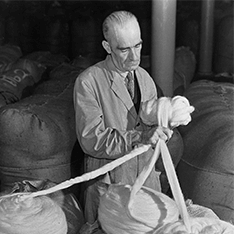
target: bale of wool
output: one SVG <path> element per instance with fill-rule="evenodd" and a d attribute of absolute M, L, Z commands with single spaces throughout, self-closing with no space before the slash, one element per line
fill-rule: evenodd
<path fill-rule="evenodd" d="M 54 182 L 60 182 L 70 178 L 70 167 L 71 153 L 76 140 L 75 125 L 73 102 L 73 94 L 74 78 L 69 81 L 61 83 L 61 87 L 50 92 L 50 90 L 54 89 L 53 85 L 48 85 L 52 88 L 45 91 L 42 89 L 32 96 L 25 98 L 16 103 L 2 107 L 0 113 L 0 162 L 1 186 L 3 190 L 14 182 L 26 179 L 49 179 Z"/>
<path fill-rule="evenodd" d="M 20 58 L 9 66 L 9 69 L 22 70 L 26 71 L 26 72 L 32 76 L 34 83 L 38 83 L 41 79 L 42 75 L 44 72 L 46 68 L 43 64 L 39 63 L 39 62 L 24 58 Z"/>
<path fill-rule="evenodd" d="M 65 215 L 67 224 L 67 230 L 66 234 L 77 234 L 79 231 L 84 222 L 84 216 L 80 204 L 73 194 L 68 191 L 69 190 L 62 191 L 60 190 L 46 196 L 47 197 L 58 204 L 62 209 Z M 37 180 L 29 181 L 25 180 L 20 182 L 16 182 L 12 188 L 7 191 L 4 191 L 5 197 L 10 196 L 14 194 L 16 194 L 20 195 L 33 192 L 40 191 L 54 187 L 56 184 L 48 180 Z M 19 198 L 18 198 L 20 201 L 20 196 Z"/>
<path fill-rule="evenodd" d="M 67 234 L 67 224 L 65 215 L 63 211 L 59 205 L 54 201 L 48 197 L 44 196 L 39 197 L 30 199 L 30 198 L 20 202 L 17 196 L 12 196 L 14 197 L 0 198 L 0 233 L 3 234 L 59 234 Z"/>
<path fill-rule="evenodd" d="M 31 75 L 26 71 L 21 69 L 11 69 L 7 71 L 6 71 L 0 75 L 0 94 L 5 100 L 5 104 L 4 102 L 2 106 L 19 101 L 22 97 L 28 96 L 32 91 L 32 88 L 35 84 L 33 79 Z"/>
<path fill-rule="evenodd" d="M 22 56 L 22 52 L 19 46 L 7 44 L 6 45 L 0 46 L 0 73 L 1 73 L 5 70 L 6 70 L 9 64 L 16 61 L 17 60 Z"/>
<path fill-rule="evenodd" d="M 53 54 L 49 51 L 35 51 L 31 53 L 24 56 L 23 58 L 38 62 L 41 64 L 42 64 L 50 71 L 54 68 L 65 62 L 69 62 L 69 58 L 66 56 L 62 54 Z"/>
<path fill-rule="evenodd" d="M 142 187 L 135 197 L 133 207 L 132 213 L 134 213 L 134 218 L 129 214 L 127 208 L 131 191 L 131 186 L 127 185 L 109 185 L 108 188 L 104 187 L 103 186 L 100 190 L 101 195 L 100 200 L 100 204 L 98 210 L 98 218 L 101 224 L 103 230 L 107 233 L 115 234 L 119 233 L 126 234 L 135 234 L 150 233 L 155 229 L 167 223 L 174 222 L 178 220 L 179 214 L 176 204 L 174 201 L 162 193 L 160 193 L 146 187 Z"/>
<path fill-rule="evenodd" d="M 190 88 L 184 93 L 196 110 L 192 113 L 192 120 L 190 124 L 186 126 L 180 126 L 179 129 L 184 141 L 184 153 L 178 166 L 177 171 L 181 186 L 185 197 L 193 200 L 197 204 L 211 208 L 222 220 L 234 222 L 234 191 L 233 187 L 234 175 L 234 165 L 233 161 L 234 149 L 234 120 L 234 98 L 234 85 L 230 83 L 218 83 L 211 81 L 202 80 L 192 83 Z"/>
<path fill-rule="evenodd" d="M 148 233 L 157 234 L 219 234 L 217 233 L 229 234 L 234 233 L 234 225 L 219 219 L 217 215 L 213 211 L 208 208 L 188 203 L 186 207 L 189 215 L 189 221 L 191 230 L 188 230 L 184 222 L 179 215 L 178 205 L 170 198 L 162 193 L 157 192 L 144 186 L 139 190 L 134 199 L 133 208 L 130 215 L 127 208 L 129 201 L 132 187 L 128 185 L 115 185 L 114 184 L 107 186 L 100 186 L 100 192 L 101 194 L 98 215 L 102 230 L 107 234 L 116 234 L 120 233 L 127 234 L 144 234 Z"/>
<path fill-rule="evenodd" d="M 74 79 L 77 78 L 77 77 L 82 70 L 85 70 L 81 68 L 76 66 L 65 62 L 60 65 L 56 67 L 50 72 L 49 77 L 50 79 L 57 80 L 64 80 L 72 78 Z"/>
<path fill-rule="evenodd" d="M 2 106 L 15 102 L 25 97 L 30 95 L 33 91 L 34 86 L 41 80 L 43 72 L 45 71 L 45 67 L 40 64 L 36 62 L 25 59 L 20 59 L 15 62 L 10 64 L 9 64 L 8 68 L 0 75 L 0 95 L 4 97 L 5 103 L 2 103 Z"/>

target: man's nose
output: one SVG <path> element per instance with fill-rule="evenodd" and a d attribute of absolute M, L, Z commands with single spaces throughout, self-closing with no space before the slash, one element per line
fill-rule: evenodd
<path fill-rule="evenodd" d="M 130 59 L 132 60 L 136 60 L 137 58 L 137 52 L 135 48 L 131 48 L 129 54 Z"/>

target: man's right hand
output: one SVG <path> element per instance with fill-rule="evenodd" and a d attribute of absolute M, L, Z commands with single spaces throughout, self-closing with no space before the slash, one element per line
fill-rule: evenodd
<path fill-rule="evenodd" d="M 157 127 L 153 127 L 150 129 L 142 132 L 141 141 L 141 143 L 146 144 L 156 145 L 159 139 L 159 138 L 165 141 L 168 141 L 171 137 L 173 133 L 173 131 L 168 128 L 163 127 L 159 126 L 155 126 Z"/>

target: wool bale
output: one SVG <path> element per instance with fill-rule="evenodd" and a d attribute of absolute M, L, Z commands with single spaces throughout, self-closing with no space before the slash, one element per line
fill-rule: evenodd
<path fill-rule="evenodd" d="M 52 80 L 62 80 L 71 79 L 75 80 L 78 76 L 78 75 L 83 69 L 74 65 L 65 62 L 56 67 L 50 72 L 49 77 Z"/>
<path fill-rule="evenodd" d="M 4 101 L 1 106 L 3 106 L 18 101 L 23 98 L 31 94 L 33 90 L 33 88 L 41 79 L 42 75 L 46 68 L 39 63 L 25 59 L 20 59 L 15 62 L 10 64 L 9 63 L 8 69 L 1 74 L 0 77 L 0 94 L 4 99 L 5 103 Z"/>
<path fill-rule="evenodd" d="M 38 62 L 41 64 L 43 64 L 46 68 L 50 70 L 58 66 L 64 62 L 69 62 L 69 58 L 66 56 L 62 54 L 53 54 L 49 51 L 35 51 L 33 52 L 28 54 L 23 57 L 23 58 Z"/>
<path fill-rule="evenodd" d="M 77 234 L 84 223 L 84 215 L 78 200 L 77 200 L 73 194 L 66 190 L 61 191 L 61 190 L 45 196 L 47 200 L 52 200 L 49 202 L 53 202 L 61 208 L 63 212 L 62 213 L 60 209 L 60 219 L 61 215 L 65 215 L 66 221 L 63 220 L 64 227 L 59 227 L 62 228 L 67 227 L 67 231 L 63 234 Z M 56 185 L 56 184 L 48 180 L 33 180 L 29 181 L 25 179 L 24 181 L 15 183 L 8 191 L 4 191 L 3 195 L 8 196 L 11 194 L 15 194 L 30 193 L 40 191 L 51 188 Z M 40 234 L 46 228 L 51 231 L 55 231 L 52 223 L 48 223 L 47 220 L 44 220 L 46 227 L 39 227 L 39 230 L 37 230 Z M 20 210 L 17 214 L 18 220 L 21 218 L 21 225 L 30 227 L 29 221 L 34 222 L 38 222 L 30 219 L 27 220 L 20 216 Z M 51 220 L 57 218 L 55 210 L 51 207 L 52 211 L 50 211 L 51 217 L 47 217 Z M 10 206 L 14 205 L 13 201 L 8 197 L 7 199 Z M 4 210 L 2 206 L 0 201 L 0 221 L 1 219 L 1 211 Z M 33 207 L 28 207 L 24 209 L 31 213 L 34 212 L 29 210 Z M 13 219 L 7 221 L 14 223 L 15 219 L 17 220 L 13 215 Z M 37 201 L 38 198 L 34 198 L 31 202 L 33 203 Z M 41 219 L 46 218 L 43 214 L 40 217 L 42 222 L 43 220 Z M 6 233 L 8 234 L 9 229 L 6 228 Z M 45 211 L 42 207 L 42 211 L 45 212 Z M 20 234 L 26 234 L 21 232 L 20 232 Z M 46 210 L 46 204 L 44 204 Z M 22 216 L 25 214 L 21 213 Z M 20 203 L 18 201 L 18 206 Z M 58 234 L 57 232 L 54 233 Z"/>
<path fill-rule="evenodd" d="M 42 75 L 46 68 L 44 65 L 38 62 L 23 58 L 21 58 L 16 61 L 9 66 L 9 69 L 22 70 L 23 70 L 30 74 L 31 75 L 34 82 L 34 83 L 38 83 L 41 79 Z"/>
<path fill-rule="evenodd" d="M 131 186 L 127 185 L 117 185 L 113 184 L 106 188 L 104 187 L 100 189 L 101 196 L 98 211 L 98 218 L 100 222 L 102 229 L 107 233 L 111 233 L 115 234 L 119 233 L 130 234 L 134 234 L 151 233 L 157 228 L 169 222 L 174 222 L 178 220 L 179 214 L 176 203 L 171 199 L 162 193 L 153 190 L 143 186 L 138 192 L 133 202 L 135 202 L 130 213 L 128 206 L 130 198 L 131 190 Z"/>
<path fill-rule="evenodd" d="M 28 199 L 24 201 L 18 202 L 17 196 L 8 199 L 6 198 L 0 200 L 0 204 L 1 208 L 0 213 L 0 234 L 38 234 L 42 233 L 47 234 L 67 234 L 67 227 L 66 218 L 64 213 L 59 205 L 51 199 L 45 196 L 32 199 Z"/>
<path fill-rule="evenodd" d="M 19 46 L 7 44 L 6 45 L 0 46 L 0 73 L 2 73 L 7 68 L 10 63 L 14 62 L 19 59 L 22 55 L 22 52 Z"/>
<path fill-rule="evenodd" d="M 49 80 L 45 81 L 42 83 L 37 87 L 35 89 L 33 93 L 33 95 L 52 95 L 56 95 L 64 91 L 64 87 L 68 87 L 71 88 L 69 86 L 72 81 L 72 78 L 68 79 L 60 80 Z"/>
<path fill-rule="evenodd" d="M 0 75 L 0 94 L 3 98 L 4 96 L 5 102 L 2 106 L 12 103 L 16 102 L 21 99 L 21 97 L 27 96 L 27 94 L 34 84 L 33 78 L 24 70 L 18 69 L 11 69 L 7 71 Z"/>
<path fill-rule="evenodd" d="M 74 79 L 69 82 L 64 82 L 61 87 L 52 92 L 42 90 L 35 94 L 23 99 L 16 103 L 3 107 L 0 112 L 0 130 L 0 176 L 2 183 L 2 189 L 8 187 L 14 182 L 26 179 L 48 179 L 54 182 L 60 182 L 70 178 L 70 161 L 72 149 L 76 141 L 75 124 L 73 102 L 73 93 Z M 53 89 L 53 84 L 49 86 Z"/>
<path fill-rule="evenodd" d="M 186 198 L 190 198 L 197 204 L 211 208 L 221 219 L 234 222 L 234 191 L 233 187 L 234 177 L 234 162 L 233 158 L 234 152 L 234 102 L 234 85 L 230 83 L 218 83 L 211 81 L 201 80 L 193 83 L 185 93 L 186 96 L 195 109 L 192 115 L 192 121 L 186 126 L 178 127 L 184 141 L 184 153 L 177 169 L 179 178 L 183 192 Z"/>

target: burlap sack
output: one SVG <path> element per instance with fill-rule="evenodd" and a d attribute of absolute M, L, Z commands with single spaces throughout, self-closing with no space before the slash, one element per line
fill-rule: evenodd
<path fill-rule="evenodd" d="M 33 52 L 24 56 L 23 58 L 38 62 L 46 66 L 46 68 L 50 71 L 54 68 L 58 66 L 64 62 L 69 62 L 69 58 L 66 56 L 62 54 L 53 54 L 49 51 L 36 51 L 34 52 Z"/>
<path fill-rule="evenodd" d="M 84 223 L 84 219 L 83 212 L 78 201 L 73 194 L 67 191 L 68 190 L 62 191 L 61 190 L 46 196 L 51 199 L 61 207 L 65 215 L 67 224 L 67 234 L 78 234 L 81 227 Z M 25 181 L 14 183 L 13 187 L 3 193 L 8 195 L 16 193 L 27 193 L 39 191 L 47 189 L 52 187 L 56 185 L 56 184 L 48 180 L 31 180 L 33 181 L 23 180 Z M 30 223 L 23 223 L 28 221 L 28 219 L 22 219 L 18 221 L 19 222 L 23 222 L 22 225 L 26 226 L 30 226 Z M 48 228 L 53 230 L 53 226 L 50 226 L 50 223 L 46 223 Z M 16 224 L 17 220 L 12 220 L 12 223 Z M 20 215 L 21 211 L 15 211 L 19 212 L 17 218 Z M 43 217 L 43 212 L 41 212 L 41 216 Z M 7 228 L 6 226 L 6 230 L 8 230 Z M 1 202 L 0 205 L 1 208 Z M 21 214 L 24 215 L 24 213 Z M 14 219 L 14 217 L 11 218 Z M 40 229 L 39 232 L 40 234 Z"/>
<path fill-rule="evenodd" d="M 34 88 L 39 81 L 40 81 L 45 70 L 45 66 L 41 65 L 40 63 L 36 62 L 26 59 L 20 59 L 8 65 L 8 67 L 0 76 L 0 96 L 2 96 L 5 101 L 6 102 L 0 103 L 0 107 L 5 105 L 19 101 L 19 100 L 32 94 Z"/>
<path fill-rule="evenodd" d="M 190 88 L 185 92 L 185 96 L 189 99 L 190 103 L 196 108 L 192 116 L 192 121 L 187 126 L 179 127 L 182 136 L 184 141 L 184 153 L 181 161 L 178 167 L 178 174 L 183 192 L 186 198 L 192 199 L 194 203 L 210 208 L 223 220 L 234 222 L 234 190 L 233 186 L 234 178 L 234 115 L 234 86 L 230 83 L 216 83 L 211 81 L 201 80 L 191 84 Z"/>
<path fill-rule="evenodd" d="M 71 153 L 76 140 L 73 100 L 73 92 L 74 78 L 65 80 L 67 82 L 50 81 L 41 85 L 48 88 L 44 89 L 40 85 L 34 95 L 23 99 L 16 103 L 3 107 L 0 112 L 0 166 L 1 189 L 3 190 L 10 186 L 14 182 L 26 179 L 30 180 L 37 179 L 48 179 L 54 182 L 61 182 L 70 178 L 70 167 Z"/>
<path fill-rule="evenodd" d="M 22 52 L 19 46 L 7 44 L 0 46 L 0 74 L 7 69 L 8 65 L 13 62 L 14 62 L 20 58 L 22 56 Z"/>
<path fill-rule="evenodd" d="M 65 62 L 56 67 L 50 72 L 49 77 L 50 79 L 57 80 L 64 80 L 72 78 L 74 79 L 77 78 L 78 74 L 83 70 L 85 69 L 77 66 L 72 64 L 73 63 L 67 63 Z"/>

